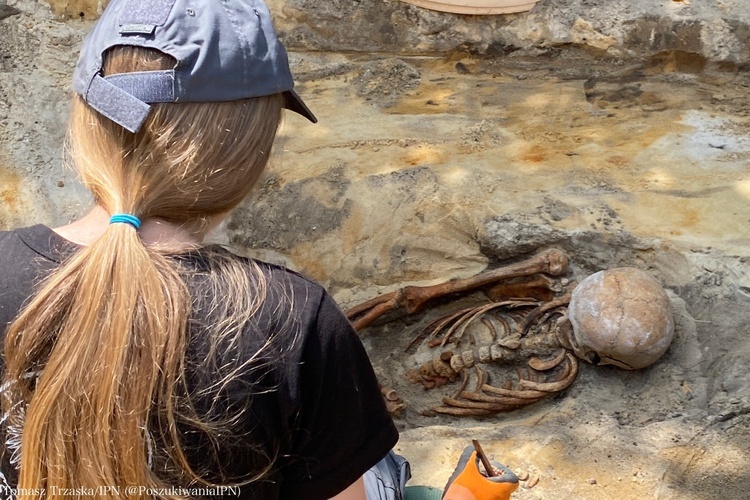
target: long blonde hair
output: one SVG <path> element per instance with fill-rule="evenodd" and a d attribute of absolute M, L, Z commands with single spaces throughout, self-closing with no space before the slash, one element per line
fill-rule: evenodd
<path fill-rule="evenodd" d="M 168 251 L 144 245 L 135 229 L 125 224 L 112 224 L 98 241 L 76 253 L 48 277 L 6 332 L 4 356 L 5 363 L 3 409 L 8 418 L 6 429 L 21 428 L 18 487 L 27 492 L 45 487 L 47 499 L 66 488 L 137 486 L 157 488 L 176 484 L 216 484 L 218 480 L 190 467 L 178 427 L 188 425 L 201 430 L 214 445 L 225 430 L 221 419 L 202 417 L 192 403 L 185 373 L 188 324 L 195 302 L 185 282 L 186 271 Z M 207 218 L 227 212 L 239 204 L 255 184 L 267 162 L 281 116 L 281 95 L 224 103 L 156 104 L 141 130 L 133 135 L 88 107 L 79 96 L 73 101 L 69 131 L 70 157 L 96 202 L 110 213 L 131 213 L 143 219 L 158 218 L 200 232 Z M 221 296 L 213 306 L 226 317 L 211 328 L 215 337 L 236 335 L 263 302 L 265 286 L 262 273 L 231 258 L 212 258 L 206 275 L 220 276 L 221 288 L 232 297 L 230 306 L 220 304 Z M 170 58 L 152 50 L 119 46 L 108 54 L 105 74 L 164 69 L 174 65 Z M 153 462 L 154 440 L 165 450 L 157 466 Z M 264 475 L 263 467 L 244 482 Z M 221 376 L 236 376 L 236 367 Z M 155 438 L 148 430 L 157 427 Z"/>

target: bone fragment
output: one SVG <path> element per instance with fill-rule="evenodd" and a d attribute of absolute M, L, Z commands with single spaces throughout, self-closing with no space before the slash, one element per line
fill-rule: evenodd
<path fill-rule="evenodd" d="M 520 407 L 534 403 L 543 398 L 550 394 L 544 393 L 544 395 L 534 399 L 526 398 L 517 398 L 506 396 L 493 396 L 484 394 L 480 392 L 463 391 L 459 394 L 459 398 L 467 399 L 467 400 L 479 402 L 484 402 L 509 406 Z"/>
<path fill-rule="evenodd" d="M 362 329 L 384 314 L 399 307 L 399 300 L 396 291 L 388 294 L 381 296 L 354 307 L 345 312 L 346 316 L 350 319 L 355 330 Z M 355 320 L 351 319 L 363 312 L 363 315 Z"/>
<path fill-rule="evenodd" d="M 547 396 L 550 394 L 546 392 L 530 390 L 516 390 L 504 388 L 499 388 L 486 384 L 481 387 L 483 392 L 494 394 L 501 396 L 507 396 L 524 399 L 535 399 Z"/>
<path fill-rule="evenodd" d="M 529 354 L 539 350 L 548 352 L 552 348 L 559 348 L 559 343 L 553 331 L 552 333 L 542 334 L 526 338 L 510 337 L 513 341 L 510 348 L 498 344 L 492 344 L 489 348 L 490 361 L 495 362 L 524 360 Z M 480 348 L 475 351 L 468 350 L 457 354 L 452 355 L 449 361 L 450 367 L 454 372 L 459 372 L 466 368 L 472 367 L 478 362 L 485 362 L 486 352 L 484 348 Z"/>
<path fill-rule="evenodd" d="M 450 357 L 450 353 L 444 353 L 438 358 L 433 360 L 432 364 L 434 371 L 437 375 L 450 378 L 452 380 L 458 374 L 458 370 L 453 370 L 450 363 L 441 358 L 449 356 L 449 361 L 453 357 Z M 443 356 L 447 354 L 448 356 Z"/>
<path fill-rule="evenodd" d="M 468 350 L 467 351 L 463 351 L 461 354 L 461 358 L 463 362 L 463 365 L 466 366 L 470 367 L 474 365 L 475 361 L 474 351 Z"/>
<path fill-rule="evenodd" d="M 512 350 L 517 349 L 521 346 L 521 334 L 515 334 L 499 339 L 497 343 L 498 345 Z"/>
<path fill-rule="evenodd" d="M 473 408 L 459 408 L 447 406 L 440 406 L 432 409 L 431 412 L 455 416 L 485 416 L 490 415 L 498 412 L 491 410 L 485 410 Z"/>
<path fill-rule="evenodd" d="M 507 352 L 508 348 L 504 346 L 500 345 L 494 345 L 494 344 L 490 346 L 490 355 L 492 361 L 497 361 L 503 359 Z"/>
<path fill-rule="evenodd" d="M 558 355 L 553 358 L 549 360 L 544 361 L 537 357 L 533 357 L 528 361 L 528 365 L 533 369 L 537 371 L 545 371 L 550 370 L 556 367 L 564 361 L 566 352 L 563 348 Z"/>
<path fill-rule="evenodd" d="M 485 314 L 494 309 L 522 307 L 527 306 L 539 306 L 539 303 L 527 301 L 505 301 L 503 302 L 495 302 L 477 307 L 466 309 L 466 313 L 462 315 L 456 321 L 446 332 L 443 336 L 443 340 L 440 344 L 444 346 L 456 333 L 457 338 L 461 339 L 467 327 L 477 319 L 483 317 Z"/>
<path fill-rule="evenodd" d="M 463 371 L 462 374 L 463 375 L 461 384 L 459 388 L 455 393 L 454 398 L 457 398 L 460 393 L 464 391 L 469 381 L 469 377 L 466 371 Z"/>
<path fill-rule="evenodd" d="M 468 408 L 484 410 L 488 410 L 494 412 L 498 412 L 507 411 L 518 408 L 518 405 L 508 405 L 502 404 L 473 401 L 444 397 L 442 401 L 444 405 L 462 408 Z"/>
<path fill-rule="evenodd" d="M 525 335 L 535 320 L 545 313 L 559 307 L 566 306 L 570 300 L 571 294 L 567 293 L 563 297 L 544 303 L 527 314 L 520 329 L 521 334 Z"/>
<path fill-rule="evenodd" d="M 478 348 L 477 352 L 478 356 L 480 362 L 484 363 L 488 363 L 492 361 L 491 355 L 491 351 L 490 346 L 483 346 Z"/>
<path fill-rule="evenodd" d="M 481 387 L 485 384 L 489 382 L 489 375 L 487 372 L 483 372 L 479 366 L 476 366 L 476 387 L 475 391 L 477 392 L 481 391 Z"/>
<path fill-rule="evenodd" d="M 486 293 L 490 300 L 497 302 L 510 299 L 527 298 L 531 298 L 542 301 L 548 301 L 553 299 L 556 293 L 562 292 L 562 286 L 561 280 L 547 276 L 543 274 L 538 274 L 528 278 L 525 277 L 521 280 L 514 280 L 509 283 L 500 283 L 489 289 Z"/>
<path fill-rule="evenodd" d="M 497 339 L 497 331 L 494 325 L 490 319 L 484 316 L 481 320 L 482 323 L 487 327 L 491 334 L 492 339 L 495 340 Z"/>
<path fill-rule="evenodd" d="M 387 410 L 391 415 L 396 416 L 400 416 L 403 411 L 405 410 L 407 405 L 402 401 L 386 401 L 386 406 Z"/>
<path fill-rule="evenodd" d="M 401 399 L 396 390 L 392 388 L 386 387 L 381 387 L 381 393 L 384 397 L 386 399 L 389 401 L 397 401 Z"/>
<path fill-rule="evenodd" d="M 411 314 L 421 311 L 429 301 L 444 296 L 472 291 L 503 280 L 543 273 L 558 276 L 564 273 L 567 268 L 568 260 L 566 255 L 562 251 L 555 249 L 549 249 L 526 260 L 481 273 L 471 278 L 453 280 L 437 285 L 421 287 L 415 286 L 408 286 L 397 291 L 370 300 L 346 311 L 347 316 L 357 330 L 365 327 L 387 312 L 396 309 L 401 309 L 407 314 Z"/>
<path fill-rule="evenodd" d="M 575 379 L 578 373 L 578 363 L 575 357 L 569 353 L 566 352 L 566 357 L 569 363 L 569 372 L 561 380 L 554 382 L 533 382 L 529 380 L 520 380 L 519 385 L 521 388 L 541 391 L 550 393 L 554 392 L 558 392 L 563 390 L 570 386 Z"/>

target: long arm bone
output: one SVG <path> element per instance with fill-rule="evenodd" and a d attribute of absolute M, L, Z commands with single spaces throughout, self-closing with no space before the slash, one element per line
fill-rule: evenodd
<path fill-rule="evenodd" d="M 556 249 L 549 249 L 526 260 L 481 273 L 470 278 L 452 280 L 441 284 L 421 287 L 415 286 L 408 286 L 393 292 L 376 297 L 346 311 L 346 315 L 357 330 L 364 328 L 384 314 L 390 311 L 401 309 L 407 314 L 413 314 L 422 310 L 429 301 L 449 295 L 470 292 L 501 281 L 541 273 L 557 276 L 561 275 L 566 271 L 568 262 L 567 256 L 561 251 Z"/>

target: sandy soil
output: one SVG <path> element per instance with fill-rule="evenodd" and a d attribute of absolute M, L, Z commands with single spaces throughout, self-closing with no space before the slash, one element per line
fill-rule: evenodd
<path fill-rule="evenodd" d="M 314 130 L 295 118 L 287 120 L 274 167 L 257 196 L 237 214 L 226 229 L 229 241 L 259 256 L 299 268 L 328 286 L 344 308 L 407 284 L 423 285 L 471 275 L 551 246 L 565 250 L 572 259 L 568 279 L 580 279 L 600 269 L 629 265 L 649 271 L 668 291 L 677 322 L 676 337 L 668 352 L 654 366 L 634 372 L 583 364 L 577 382 L 564 393 L 516 412 L 481 418 L 425 416 L 421 413 L 455 391 L 455 383 L 428 391 L 406 380 L 405 373 L 435 353 L 405 349 L 413 337 L 433 318 L 462 305 L 448 302 L 427 313 L 363 330 L 361 335 L 383 384 L 397 388 L 408 406 L 397 422 L 403 433 L 398 450 L 413 463 L 413 483 L 442 487 L 463 447 L 476 437 L 495 458 L 529 478 L 513 497 L 521 499 L 682 499 L 746 498 L 750 487 L 750 378 L 746 366 L 750 351 L 750 274 L 748 270 L 750 167 L 748 76 L 731 68 L 708 74 L 688 56 L 670 53 L 635 65 L 587 59 L 477 61 L 469 58 L 445 60 L 298 53 L 295 63 L 303 82 L 300 90 L 322 121 Z M 512 367 L 497 366 L 495 376 L 500 377 Z"/>

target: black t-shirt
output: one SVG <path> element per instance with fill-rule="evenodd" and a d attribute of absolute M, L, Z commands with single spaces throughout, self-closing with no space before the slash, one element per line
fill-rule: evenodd
<path fill-rule="evenodd" d="M 224 354 L 240 365 L 259 351 L 264 354 L 222 393 L 229 408 L 247 406 L 242 418 L 247 440 L 238 439 L 219 452 L 222 467 L 238 477 L 247 475 L 253 461 L 247 458 L 258 452 L 276 457 L 271 472 L 261 480 L 243 488 L 240 497 L 261 499 L 282 498 L 326 499 L 343 490 L 383 457 L 396 444 L 398 433 L 384 405 L 368 356 L 354 330 L 331 298 L 320 286 L 289 270 L 257 261 L 268 283 L 267 297 L 251 323 Z M 64 258 L 79 248 L 42 224 L 0 233 L 0 335 L 33 293 L 35 285 L 59 265 Z M 201 367 L 208 345 L 200 330 L 200 323 L 212 321 L 210 312 L 193 311 L 187 355 L 188 379 L 198 394 L 204 386 L 215 384 Z M 204 457 L 199 438 L 191 447 L 191 437 L 186 436 L 185 446 L 192 467 L 199 468 Z M 13 485 L 16 472 L 8 462 L 2 464 L 4 477 Z M 198 270 L 203 264 L 199 253 L 184 258 Z M 188 284 L 189 289 L 206 291 L 197 280 Z M 198 401 L 210 407 L 216 400 Z M 269 344 L 269 330 L 276 333 Z"/>

